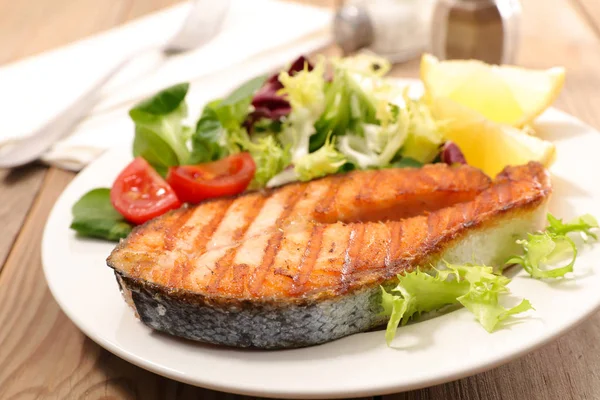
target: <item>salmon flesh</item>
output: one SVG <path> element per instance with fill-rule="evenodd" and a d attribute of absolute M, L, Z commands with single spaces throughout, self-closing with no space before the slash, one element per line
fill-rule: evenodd
<path fill-rule="evenodd" d="M 125 299 L 144 323 L 154 329 L 193 340 L 239 347 L 284 348 L 314 345 L 380 326 L 387 321 L 380 314 L 380 286 L 391 284 L 397 275 L 418 268 L 426 269 L 439 266 L 444 260 L 453 263 L 476 262 L 497 266 L 519 250 L 515 239 L 539 228 L 545 216 L 545 208 L 551 189 L 548 173 L 539 163 L 506 168 L 493 182 L 479 170 L 468 166 L 429 165 L 418 169 L 391 169 L 375 171 L 359 171 L 327 177 L 306 183 L 294 183 L 279 188 L 208 201 L 173 211 L 136 228 L 109 256 L 108 265 L 113 268 Z"/>

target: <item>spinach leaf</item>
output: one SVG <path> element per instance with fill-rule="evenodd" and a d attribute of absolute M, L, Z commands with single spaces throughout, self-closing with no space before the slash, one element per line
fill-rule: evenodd
<path fill-rule="evenodd" d="M 152 97 L 142 102 L 130 110 L 129 114 L 135 125 L 135 135 L 133 149 L 134 157 L 141 156 L 145 159 L 160 173 L 164 174 L 169 166 L 179 165 L 188 163 L 190 154 L 187 144 L 191 130 L 183 124 L 183 120 L 187 115 L 187 107 L 184 101 L 188 88 L 188 83 L 173 86 L 163 90 Z"/>
<path fill-rule="evenodd" d="M 110 201 L 110 189 L 106 188 L 98 188 L 90 191 L 74 204 L 72 209 L 73 219 L 70 228 L 74 230 L 79 234 L 83 236 L 92 237 L 116 241 L 127 236 L 132 231 L 132 225 L 129 223 L 115 210 Z"/>

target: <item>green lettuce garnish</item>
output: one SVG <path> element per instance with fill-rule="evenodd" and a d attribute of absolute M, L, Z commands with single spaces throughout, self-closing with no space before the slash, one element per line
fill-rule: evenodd
<path fill-rule="evenodd" d="M 386 332 L 386 340 L 389 346 L 395 336 L 398 326 L 406 324 L 410 319 L 422 313 L 440 309 L 445 306 L 460 303 L 473 313 L 475 317 L 487 331 L 492 332 L 503 321 L 512 315 L 526 311 L 532 308 L 528 300 L 523 300 L 519 305 L 507 309 L 499 304 L 499 295 L 509 293 L 507 286 L 511 279 L 493 273 L 492 267 L 474 265 L 470 264 L 459 265 L 447 263 L 445 270 L 435 270 L 430 274 L 418 269 L 409 273 L 398 275 L 398 284 L 388 292 L 382 287 L 382 300 L 383 314 L 390 317 Z"/>
<path fill-rule="evenodd" d="M 253 95 L 266 79 L 266 76 L 259 76 L 246 82 L 233 91 L 230 95 L 223 99 L 214 100 L 205 105 L 201 116 L 196 125 L 196 129 L 192 136 L 192 155 L 190 160 L 191 164 L 203 163 L 218 160 L 224 157 L 241 151 L 238 141 L 239 137 L 247 136 L 243 124 L 247 116 Z"/>
<path fill-rule="evenodd" d="M 408 135 L 408 113 L 400 111 L 398 107 L 390 103 L 384 101 L 379 104 L 377 112 L 381 125 L 369 124 L 363 124 L 363 131 L 361 135 L 355 134 L 349 134 L 341 137 L 339 147 L 340 151 L 346 155 L 350 161 L 361 169 L 372 168 L 382 168 L 388 166 L 397 155 Z"/>
<path fill-rule="evenodd" d="M 342 136 L 339 142 L 339 148 L 357 168 L 388 168 L 402 158 L 408 158 L 421 163 L 431 163 L 439 153 L 443 139 L 438 124 L 433 118 L 427 106 L 422 99 L 418 100 L 413 99 L 408 96 L 408 91 L 404 89 L 400 106 L 393 101 L 394 93 L 393 89 L 388 89 L 383 85 L 374 90 L 365 92 L 375 108 L 375 123 L 370 123 L 363 118 L 360 124 L 360 129 L 355 129 Z"/>
<path fill-rule="evenodd" d="M 231 145 L 229 138 L 229 133 L 223 124 L 222 119 L 223 117 L 219 111 L 221 100 L 216 100 L 207 104 L 204 108 L 201 116 L 196 125 L 196 130 L 192 136 L 192 146 L 193 150 L 190 163 L 195 164 L 219 160 L 237 150 L 237 148 Z M 233 128 L 239 129 L 237 126 Z"/>
<path fill-rule="evenodd" d="M 335 173 L 347 162 L 346 157 L 336 149 L 331 137 L 329 137 L 323 146 L 316 151 L 305 156 L 295 161 L 294 166 L 295 173 L 300 181 L 307 181 L 324 176 Z"/>
<path fill-rule="evenodd" d="M 439 153 L 443 138 L 438 124 L 432 116 L 429 108 L 425 103 L 423 99 L 416 100 L 409 97 L 405 89 L 403 96 L 405 107 L 405 111 L 408 115 L 409 122 L 408 127 L 408 133 L 402 149 L 401 154 L 405 157 L 411 158 L 423 163 L 427 163 L 432 162 Z"/>
<path fill-rule="evenodd" d="M 572 272 L 577 254 L 577 247 L 571 239 L 563 235 L 558 235 L 547 232 L 541 232 L 543 233 L 529 234 L 527 240 L 520 240 L 516 241 L 523 246 L 525 254 L 521 256 L 514 256 L 505 263 L 510 264 L 520 264 L 532 277 L 537 279 L 548 278 L 555 278 L 564 277 L 566 273 Z M 570 255 L 570 261 L 564 266 L 553 268 L 547 268 L 548 265 L 552 265 L 564 259 L 566 255 Z"/>
<path fill-rule="evenodd" d="M 519 264 L 534 278 L 539 279 L 564 277 L 567 273 L 572 272 L 578 252 L 576 244 L 567 234 L 577 232 L 586 240 L 590 238 L 597 239 L 596 234 L 590 231 L 598 227 L 597 219 L 588 214 L 576 218 L 569 223 L 565 223 L 548 213 L 547 217 L 549 224 L 543 232 L 528 234 L 527 239 L 516 241 L 522 246 L 524 251 L 523 255 L 511 257 L 505 264 Z M 565 260 L 569 260 L 566 265 L 553 268 L 548 267 Z"/>
<path fill-rule="evenodd" d="M 550 225 L 545 229 L 549 232 L 559 235 L 565 235 L 571 232 L 578 232 L 582 234 L 584 240 L 590 237 L 597 240 L 597 235 L 590 230 L 599 227 L 596 218 L 589 214 L 586 214 L 576 218 L 568 223 L 564 223 L 562 219 L 558 219 L 551 214 L 547 214 L 547 218 Z"/>
<path fill-rule="evenodd" d="M 343 68 L 339 67 L 334 69 L 333 80 L 325 85 L 325 108 L 315 124 L 316 133 L 310 139 L 310 150 L 314 151 L 322 146 L 326 139 L 327 135 L 331 133 L 335 136 L 343 136 L 350 132 L 361 133 L 363 123 L 377 123 L 375 101 L 372 94 L 368 94 L 360 85 L 359 81 L 360 75 L 352 74 Z"/>
<path fill-rule="evenodd" d="M 250 185 L 251 189 L 264 187 L 268 181 L 281 172 L 290 164 L 290 154 L 288 150 L 283 148 L 272 135 L 254 135 L 252 141 L 248 136 L 244 130 L 238 132 L 233 141 L 239 145 L 242 150 L 249 152 L 256 164 L 256 170 L 253 180 Z"/>
<path fill-rule="evenodd" d="M 475 266 L 467 264 L 468 265 L 449 265 L 447 266 L 457 274 L 456 276 L 469 282 L 469 290 L 457 299 L 463 306 L 473 313 L 475 317 L 488 332 L 493 332 L 500 323 L 511 316 L 528 310 L 533 308 L 531 304 L 528 300 L 524 299 L 516 306 L 507 309 L 499 304 L 499 295 L 509 293 L 507 286 L 511 280 L 503 275 L 498 275 L 493 273 L 493 268 L 485 266 Z"/>
<path fill-rule="evenodd" d="M 184 125 L 183 121 L 187 115 L 187 106 L 184 102 L 189 86 L 186 82 L 165 89 L 148 99 L 143 101 L 130 110 L 129 114 L 135 125 L 135 134 L 133 146 L 133 153 L 134 157 L 141 156 L 145 159 L 160 173 L 164 175 L 169 167 L 188 163 L 190 156 L 190 152 L 187 146 L 187 142 L 192 132 L 190 128 Z"/>
<path fill-rule="evenodd" d="M 281 72 L 278 78 L 283 86 L 279 93 L 285 96 L 293 108 L 284 125 L 279 137 L 282 144 L 290 149 L 292 160 L 294 161 L 308 154 L 310 136 L 316 132 L 314 125 L 325 109 L 325 96 L 324 89 L 325 83 L 324 72 L 325 64 L 321 59 L 310 72 L 306 64 L 303 70 L 291 75 L 286 71 Z"/>

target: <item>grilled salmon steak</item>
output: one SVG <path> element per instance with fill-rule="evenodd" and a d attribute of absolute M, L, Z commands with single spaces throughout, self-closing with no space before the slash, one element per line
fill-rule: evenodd
<path fill-rule="evenodd" d="M 391 283 L 397 274 L 419 267 L 426 269 L 439 265 L 442 261 L 455 262 L 474 261 L 498 266 L 519 249 L 514 239 L 539 228 L 544 218 L 545 208 L 551 189 L 548 173 L 539 163 L 506 168 L 493 182 L 479 170 L 466 166 L 429 165 L 418 169 L 391 169 L 376 171 L 357 171 L 304 183 L 289 184 L 280 188 L 214 200 L 173 211 L 136 228 L 109 256 L 108 265 L 114 269 L 123 295 L 143 322 L 154 329 L 194 340 L 240 347 L 281 348 L 314 345 L 373 328 L 386 322 L 380 314 L 380 286 Z"/>

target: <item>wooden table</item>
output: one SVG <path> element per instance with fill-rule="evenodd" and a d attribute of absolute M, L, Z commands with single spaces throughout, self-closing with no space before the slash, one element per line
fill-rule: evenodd
<path fill-rule="evenodd" d="M 0 399 L 70 399 L 74 398 L 135 399 L 242 399 L 242 397 L 197 388 L 166 379 L 131 365 L 99 347 L 79 331 L 61 311 L 50 294 L 43 276 L 40 260 L 40 244 L 43 225 L 57 197 L 75 174 L 39 165 L 33 165 L 14 171 L 0 170 L 0 266 Z M 600 399 L 600 314 L 596 314 L 583 324 L 556 341 L 529 355 L 488 372 L 450 383 L 407 393 L 384 396 L 388 399 Z M 566 86 L 556 105 L 600 130 L 600 3 L 596 0 L 525 0 L 522 39 L 518 63 L 530 67 L 566 66 L 569 71 Z M 180 0 L 21 0 L 16 2 L 1 0 L 0 5 L 0 64 L 48 49 L 111 27 Z M 412 62 L 395 68 L 394 74 L 401 76 L 417 76 L 418 62 Z M 329 4 L 327 0 L 313 0 L 312 3 Z"/>

